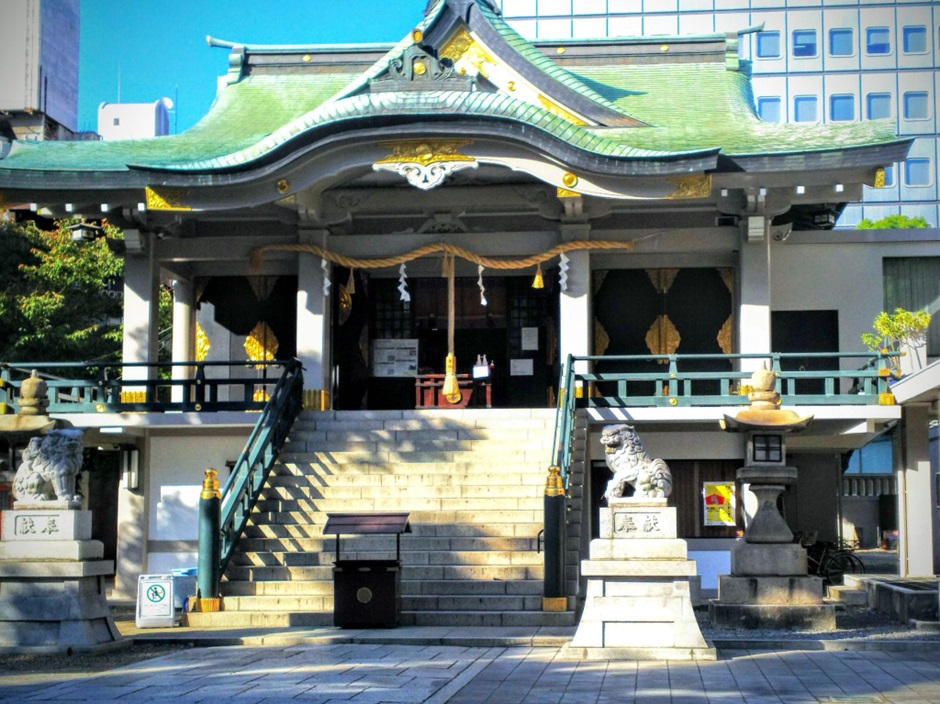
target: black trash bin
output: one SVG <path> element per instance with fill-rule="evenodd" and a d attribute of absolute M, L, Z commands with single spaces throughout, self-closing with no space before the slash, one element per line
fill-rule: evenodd
<path fill-rule="evenodd" d="M 369 513 L 365 514 L 329 514 L 323 533 L 336 535 L 336 559 L 334 563 L 334 625 L 341 628 L 391 628 L 399 625 L 401 606 L 401 592 L 400 533 L 411 531 L 407 513 Z M 396 535 L 395 548 L 396 560 L 371 560 L 340 559 L 341 534 Z"/>

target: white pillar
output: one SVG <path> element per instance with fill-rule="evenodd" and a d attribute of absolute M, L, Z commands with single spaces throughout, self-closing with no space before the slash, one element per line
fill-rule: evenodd
<path fill-rule="evenodd" d="M 153 363 L 157 362 L 159 317 L 158 312 L 159 270 L 151 247 L 147 247 L 143 253 L 126 255 L 124 270 L 124 317 L 123 362 L 146 362 Z M 124 371 L 124 379 L 147 379 L 147 370 L 138 368 L 129 368 Z"/>
<path fill-rule="evenodd" d="M 593 329 L 593 322 L 591 300 L 591 272 L 589 251 L 574 251 L 567 253 L 569 263 L 566 291 L 561 292 L 559 304 L 559 349 L 561 370 L 564 370 L 569 354 L 580 357 L 592 355 Z M 568 241 L 588 239 L 590 232 L 590 224 L 561 224 L 561 236 L 563 241 Z M 575 365 L 576 371 L 582 373 L 589 372 L 589 365 L 582 360 Z"/>
<path fill-rule="evenodd" d="M 186 363 L 194 361 L 195 357 L 194 345 L 195 325 L 194 315 L 195 299 L 195 290 L 191 282 L 178 280 L 173 284 L 174 300 L 173 307 L 172 362 L 177 363 Z M 193 366 L 174 366 L 172 374 L 174 379 L 187 379 L 193 376 Z M 174 385 L 172 395 L 173 402 L 181 402 L 183 398 L 183 387 Z"/>
<path fill-rule="evenodd" d="M 323 295 L 324 272 L 320 257 L 300 252 L 298 262 L 297 317 L 296 323 L 297 335 L 297 356 L 304 366 L 304 378 L 305 396 L 312 396 L 307 391 L 330 391 L 330 380 L 331 366 L 329 340 L 330 328 L 330 299 Z M 299 242 L 325 246 L 328 234 L 327 230 L 307 230 L 300 232 Z M 333 296 L 339 288 L 334 284 L 329 291 Z M 331 265 L 327 262 L 327 273 Z"/>
<path fill-rule="evenodd" d="M 935 574 L 933 535 L 934 504 L 929 447 L 929 405 L 904 405 L 901 427 L 901 463 L 898 469 L 899 576 L 931 576 Z"/>
<path fill-rule="evenodd" d="M 737 329 L 739 341 L 738 349 L 741 354 L 767 354 L 771 352 L 771 320 L 770 239 L 767 235 L 767 219 L 762 216 L 750 216 L 748 231 L 742 243 L 740 254 L 740 305 Z M 761 360 L 742 360 L 741 370 L 752 371 L 760 367 Z"/>

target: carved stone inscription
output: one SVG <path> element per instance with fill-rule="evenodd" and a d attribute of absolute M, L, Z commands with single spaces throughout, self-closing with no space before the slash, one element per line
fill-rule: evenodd
<path fill-rule="evenodd" d="M 614 515 L 614 532 L 615 536 L 631 537 L 638 533 L 653 534 L 657 534 L 662 533 L 659 515 L 651 513 L 618 513 Z"/>

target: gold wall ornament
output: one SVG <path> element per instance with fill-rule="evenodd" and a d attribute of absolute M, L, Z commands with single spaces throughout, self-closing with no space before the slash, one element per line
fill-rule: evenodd
<path fill-rule="evenodd" d="M 722 352 L 729 355 L 733 353 L 733 315 L 730 315 L 722 326 L 716 338 Z"/>
<path fill-rule="evenodd" d="M 734 271 L 730 268 L 721 267 L 717 269 L 718 273 L 730 294 L 734 292 Z"/>
<path fill-rule="evenodd" d="M 197 362 L 205 361 L 208 355 L 211 345 L 210 340 L 202 327 L 197 321 L 195 328 L 195 358 Z"/>
<path fill-rule="evenodd" d="M 449 58 L 456 64 L 464 58 L 479 73 L 487 78 L 491 72 L 486 65 L 497 67 L 497 61 L 488 50 L 488 49 L 479 42 L 465 29 L 461 28 L 444 44 L 439 53 L 439 58 Z"/>
<path fill-rule="evenodd" d="M 343 325 L 350 317 L 352 306 L 352 296 L 345 285 L 340 285 L 339 288 L 338 311 L 338 319 L 339 325 Z"/>
<path fill-rule="evenodd" d="M 549 113 L 562 118 L 575 125 L 584 126 L 589 123 L 552 100 L 539 93 L 538 98 L 540 103 Z"/>
<path fill-rule="evenodd" d="M 645 340 L 648 348 L 652 354 L 659 355 L 670 355 L 675 353 L 681 342 L 681 337 L 677 329 L 667 315 L 663 314 L 655 321 L 647 333 Z"/>
<path fill-rule="evenodd" d="M 145 200 L 147 209 L 157 211 L 192 211 L 191 207 L 184 204 L 182 201 L 190 192 L 186 189 L 164 188 L 157 189 L 149 187 L 145 187 Z"/>
<path fill-rule="evenodd" d="M 669 268 L 667 269 L 647 269 L 646 272 L 655 290 L 662 295 L 667 294 L 674 282 L 680 270 L 677 268 Z"/>
<path fill-rule="evenodd" d="M 562 182 L 565 188 L 573 188 L 577 185 L 579 181 L 578 176 L 571 172 L 566 172 L 562 178 Z"/>
<path fill-rule="evenodd" d="M 556 192 L 556 197 L 560 199 L 571 198 L 577 198 L 582 195 L 576 191 L 567 189 L 561 187 L 557 187 Z"/>
<path fill-rule="evenodd" d="M 670 177 L 665 179 L 676 186 L 676 190 L 667 196 L 668 199 L 682 199 L 701 198 L 710 196 L 712 191 L 712 178 L 710 174 L 693 174 L 693 175 Z"/>
<path fill-rule="evenodd" d="M 475 158 L 458 152 L 460 148 L 473 143 L 469 140 L 413 140 L 400 142 L 381 142 L 377 145 L 390 149 L 392 154 L 372 164 L 375 171 L 385 171 L 401 175 L 412 185 L 422 190 L 429 190 L 441 185 L 448 176 L 457 171 L 470 168 L 476 169 L 479 165 Z"/>
<path fill-rule="evenodd" d="M 266 403 L 270 398 L 270 396 L 266 389 L 262 388 L 257 388 L 253 394 L 253 401 L 258 402 L 262 402 Z"/>
<path fill-rule="evenodd" d="M 252 330 L 247 337 L 244 344 L 244 348 L 248 356 L 249 361 L 257 362 L 270 361 L 274 360 L 279 344 L 278 340 L 266 322 L 260 321 Z M 256 368 L 263 369 L 265 365 L 256 365 Z"/>
<path fill-rule="evenodd" d="M 276 191 L 280 194 L 286 194 L 290 189 L 290 183 L 288 179 L 279 179 L 275 185 Z"/>
<path fill-rule="evenodd" d="M 883 168 L 878 168 L 875 173 L 875 177 L 873 187 L 876 188 L 884 188 L 885 186 L 886 170 Z"/>
<path fill-rule="evenodd" d="M 603 325 L 595 317 L 594 322 L 594 355 L 604 355 L 610 344 L 610 337 Z"/>

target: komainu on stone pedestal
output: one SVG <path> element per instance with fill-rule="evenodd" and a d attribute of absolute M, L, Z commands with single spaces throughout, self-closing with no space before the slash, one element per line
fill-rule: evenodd
<path fill-rule="evenodd" d="M 20 502 L 40 502 L 56 500 L 70 502 L 80 499 L 76 494 L 76 478 L 82 466 L 82 431 L 75 429 L 50 430 L 47 435 L 32 437 L 23 453 L 22 461 L 16 472 L 13 488 L 15 499 Z"/>
<path fill-rule="evenodd" d="M 667 498 L 672 490 L 672 477 L 668 466 L 664 460 L 650 458 L 633 426 L 625 424 L 606 426 L 602 432 L 601 441 L 605 448 L 605 459 L 608 467 L 614 475 L 607 487 L 604 498 L 608 501 L 624 496 L 626 485 L 630 483 L 634 488 L 633 498 Z"/>

